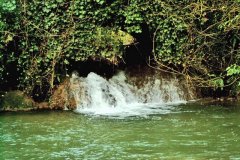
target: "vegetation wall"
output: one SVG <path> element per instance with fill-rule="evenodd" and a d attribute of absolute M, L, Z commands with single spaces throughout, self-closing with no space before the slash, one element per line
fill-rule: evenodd
<path fill-rule="evenodd" d="M 23 90 L 30 95 L 42 92 L 46 94 L 50 94 L 55 85 L 59 83 L 69 72 L 69 68 L 73 62 L 83 62 L 89 59 L 98 59 L 107 61 L 111 64 L 116 66 L 120 63 L 124 63 L 124 55 L 130 44 L 137 48 L 141 45 L 147 44 L 149 49 L 144 57 L 147 64 L 157 69 L 185 76 L 187 80 L 199 87 L 216 89 L 229 90 L 228 94 L 237 95 L 240 89 L 240 0 L 234 0 L 147 0 L 36 0 L 0 0 L 0 79 L 1 90 L 18 89 Z M 146 36 L 150 37 L 149 43 L 143 43 L 139 40 Z"/>

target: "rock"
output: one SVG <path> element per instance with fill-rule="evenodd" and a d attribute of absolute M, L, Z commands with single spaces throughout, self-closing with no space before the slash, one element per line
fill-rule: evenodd
<path fill-rule="evenodd" d="M 63 110 L 68 109 L 72 110 L 76 109 L 77 105 L 75 99 L 74 100 L 74 96 L 71 92 L 71 89 L 72 87 L 69 79 L 67 79 L 61 84 L 60 84 L 54 92 L 51 98 L 50 99 L 50 108 L 53 109 L 58 109 Z"/>
<path fill-rule="evenodd" d="M 66 79 L 63 83 L 58 86 L 51 97 L 49 102 L 44 102 L 38 103 L 34 102 L 34 100 L 26 95 L 21 91 L 15 91 L 7 92 L 0 100 L 0 111 L 21 111 L 40 110 L 65 110 L 67 109 L 72 110 L 76 109 L 77 105 L 76 101 L 75 101 L 73 93 L 71 93 L 71 90 L 74 89 L 74 85 L 70 84 L 70 79 Z"/>
<path fill-rule="evenodd" d="M 37 110 L 50 110 L 51 108 L 50 109 L 50 104 L 47 102 L 42 102 L 40 103 L 39 103 L 35 106 L 37 106 L 36 109 Z"/>
<path fill-rule="evenodd" d="M 72 110 L 76 109 L 77 105 L 73 94 L 71 91 L 75 89 L 74 84 L 70 84 L 70 79 L 66 79 L 63 83 L 58 86 L 51 97 L 49 102 L 44 102 L 38 103 L 34 102 L 34 100 L 26 95 L 21 91 L 15 91 L 7 92 L 0 100 L 0 111 L 20 111 L 41 110 L 65 110 L 67 109 Z"/>
<path fill-rule="evenodd" d="M 24 111 L 33 110 L 35 108 L 36 104 L 33 100 L 33 99 L 24 94 L 22 91 L 12 91 L 8 92 L 1 98 L 0 103 L 0 110 L 5 111 Z"/>

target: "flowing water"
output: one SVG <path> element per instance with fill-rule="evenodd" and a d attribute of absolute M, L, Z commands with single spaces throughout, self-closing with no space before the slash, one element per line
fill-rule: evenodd
<path fill-rule="evenodd" d="M 80 159 L 124 159 L 140 159 L 144 160 L 163 159 L 231 159 L 235 160 L 240 159 L 240 108 L 237 104 L 225 106 L 219 105 L 211 105 L 207 106 L 194 103 L 189 104 L 183 104 L 175 107 L 170 114 L 158 114 L 142 117 L 134 116 L 121 119 L 117 118 L 110 118 L 107 116 L 94 116 L 69 112 L 13 113 L 0 114 L 0 159 Z"/>
<path fill-rule="evenodd" d="M 74 112 L 67 111 L 57 112 L 0 113 L 0 160 L 11 159 L 80 159 L 78 160 L 87 159 L 115 159 L 134 159 L 150 160 L 167 159 L 231 159 L 236 160 L 240 159 L 240 110 L 239 103 L 218 104 L 206 103 L 199 101 L 189 102 L 190 97 L 192 91 L 188 88 L 175 77 L 158 77 L 158 75 L 147 77 L 131 76 L 122 72 L 112 78 L 107 80 L 93 73 L 90 74 L 85 78 L 78 77 L 75 73 L 71 79 L 71 90 L 78 104 L 78 109 Z"/>
<path fill-rule="evenodd" d="M 176 77 L 172 76 L 164 77 L 157 73 L 149 74 L 144 77 L 147 73 L 139 74 L 135 74 L 135 76 L 131 76 L 124 72 L 120 72 L 110 79 L 106 79 L 94 73 L 90 73 L 86 78 L 79 77 L 74 73 L 71 79 L 71 83 L 72 93 L 77 101 L 78 106 L 76 112 L 80 113 L 96 115 L 105 115 L 119 117 L 121 118 L 131 116 L 146 116 L 146 115 L 159 113 L 164 114 L 169 113 L 174 108 L 174 104 L 186 103 L 189 98 L 193 94 L 191 89 L 187 88 L 187 85 L 179 81 Z"/>

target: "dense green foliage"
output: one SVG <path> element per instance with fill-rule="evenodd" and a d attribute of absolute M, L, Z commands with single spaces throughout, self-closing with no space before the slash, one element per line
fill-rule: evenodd
<path fill-rule="evenodd" d="M 15 67 L 14 71 L 19 73 L 16 78 L 18 81 L 18 87 L 23 88 L 31 95 L 33 88 L 42 88 L 49 85 L 51 89 L 68 71 L 69 62 L 76 61 L 84 61 L 90 58 L 102 58 L 107 60 L 113 64 L 118 64 L 122 58 L 125 48 L 122 40 L 118 36 L 120 30 L 124 31 L 132 35 L 145 35 L 143 28 L 143 24 L 148 27 L 149 35 L 152 40 L 152 52 L 147 54 L 152 58 L 151 62 L 157 62 L 158 65 L 154 67 L 185 75 L 188 79 L 202 87 L 224 88 L 226 86 L 234 88 L 233 94 L 239 92 L 235 89 L 240 88 L 240 50 L 239 46 L 240 38 L 240 4 L 239 0 L 218 0 L 214 1 L 206 0 L 184 0 L 180 1 L 176 0 L 114 0 L 56 0 L 46 1 L 34 0 L 30 1 L 24 0 L 0 0 L 0 76 L 3 82 L 7 81 L 9 67 Z"/>

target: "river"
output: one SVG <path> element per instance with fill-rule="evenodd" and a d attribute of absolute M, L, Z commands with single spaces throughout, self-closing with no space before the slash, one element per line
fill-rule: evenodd
<path fill-rule="evenodd" d="M 231 159 L 235 160 L 240 159 L 240 107 L 239 103 L 221 104 L 202 104 L 199 102 L 186 103 L 188 104 L 172 105 L 170 112 L 150 112 L 150 114 L 138 115 L 125 117 L 104 115 L 95 115 L 65 111 L 51 112 L 4 113 L 0 113 L 0 159 L 92 159 L 141 159 L 145 160 L 164 159 Z"/>

